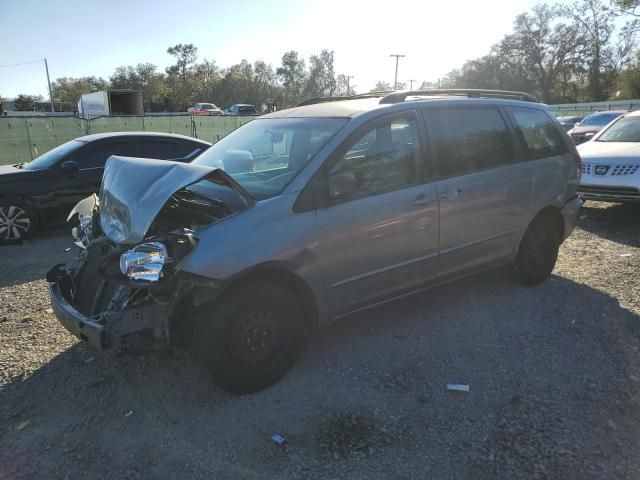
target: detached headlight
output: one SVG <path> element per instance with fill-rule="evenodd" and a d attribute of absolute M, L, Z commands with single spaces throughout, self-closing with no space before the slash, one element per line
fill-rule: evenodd
<path fill-rule="evenodd" d="M 152 282 L 158 282 L 162 276 L 164 266 L 172 260 L 168 255 L 166 246 L 159 242 L 147 242 L 139 245 L 123 253 L 120 257 L 120 270 L 122 274 L 133 280 L 138 280 Z"/>

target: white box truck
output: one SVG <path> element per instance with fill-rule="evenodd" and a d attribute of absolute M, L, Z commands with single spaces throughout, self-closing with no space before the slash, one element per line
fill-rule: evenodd
<path fill-rule="evenodd" d="M 85 94 L 83 94 L 78 102 L 78 112 L 81 117 L 91 117 L 109 115 L 144 115 L 144 111 L 142 95 L 140 91 L 121 89 L 114 89 L 112 90 L 101 91 Z"/>

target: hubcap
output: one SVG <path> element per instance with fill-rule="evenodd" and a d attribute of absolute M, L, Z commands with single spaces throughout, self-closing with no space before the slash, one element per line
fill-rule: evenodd
<path fill-rule="evenodd" d="M 6 240 L 17 240 L 23 237 L 29 230 L 31 225 L 31 221 L 27 212 L 19 207 L 10 205 L 11 206 L 0 206 L 0 238 Z"/>
<path fill-rule="evenodd" d="M 277 350 L 282 338 L 282 329 L 273 312 L 267 311 L 252 311 L 234 325 L 229 344 L 229 351 L 233 360 L 244 365 L 256 366 L 269 361 Z"/>
<path fill-rule="evenodd" d="M 531 237 L 528 247 L 529 260 L 533 267 L 539 267 L 543 265 L 547 262 L 550 255 L 550 242 L 547 236 L 542 232 L 535 232 Z"/>

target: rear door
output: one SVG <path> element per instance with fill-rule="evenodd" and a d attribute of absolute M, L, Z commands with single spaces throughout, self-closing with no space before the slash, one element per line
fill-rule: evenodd
<path fill-rule="evenodd" d="M 323 262 L 323 271 L 329 305 L 333 316 L 349 312 L 417 286 L 426 279 L 435 277 L 438 248 L 438 207 L 435 185 L 424 173 L 424 151 L 416 112 L 409 111 L 372 122 L 360 129 L 346 141 L 326 167 L 324 186 L 332 174 L 351 172 L 357 178 L 357 189 L 351 196 L 334 201 L 328 200 L 325 206 L 316 210 L 320 234 L 317 257 Z M 323 194 L 328 197 L 327 188 Z"/>
<path fill-rule="evenodd" d="M 516 246 L 523 219 L 527 214 L 531 200 L 532 188 L 531 172 L 527 163 L 519 161 L 515 139 L 507 125 L 506 116 L 495 106 L 484 105 L 480 106 L 457 106 L 424 110 L 429 135 L 435 153 L 438 178 L 436 185 L 440 206 L 440 262 L 439 267 L 441 275 L 461 274 L 468 270 L 473 270 L 484 264 L 505 259 L 510 256 Z"/>

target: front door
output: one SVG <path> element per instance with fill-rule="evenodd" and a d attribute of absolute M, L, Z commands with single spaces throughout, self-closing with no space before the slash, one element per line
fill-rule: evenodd
<path fill-rule="evenodd" d="M 417 286 L 437 274 L 436 267 L 438 251 L 438 205 L 435 183 L 425 182 L 424 156 L 415 112 L 403 112 L 403 114 L 383 119 L 362 128 L 341 148 L 327 171 L 328 184 L 335 175 L 345 174 L 355 176 L 354 191 L 345 196 L 328 200 L 330 204 L 316 210 L 320 234 L 318 251 L 323 267 L 324 277 L 330 312 L 334 316 L 353 311 Z"/>

